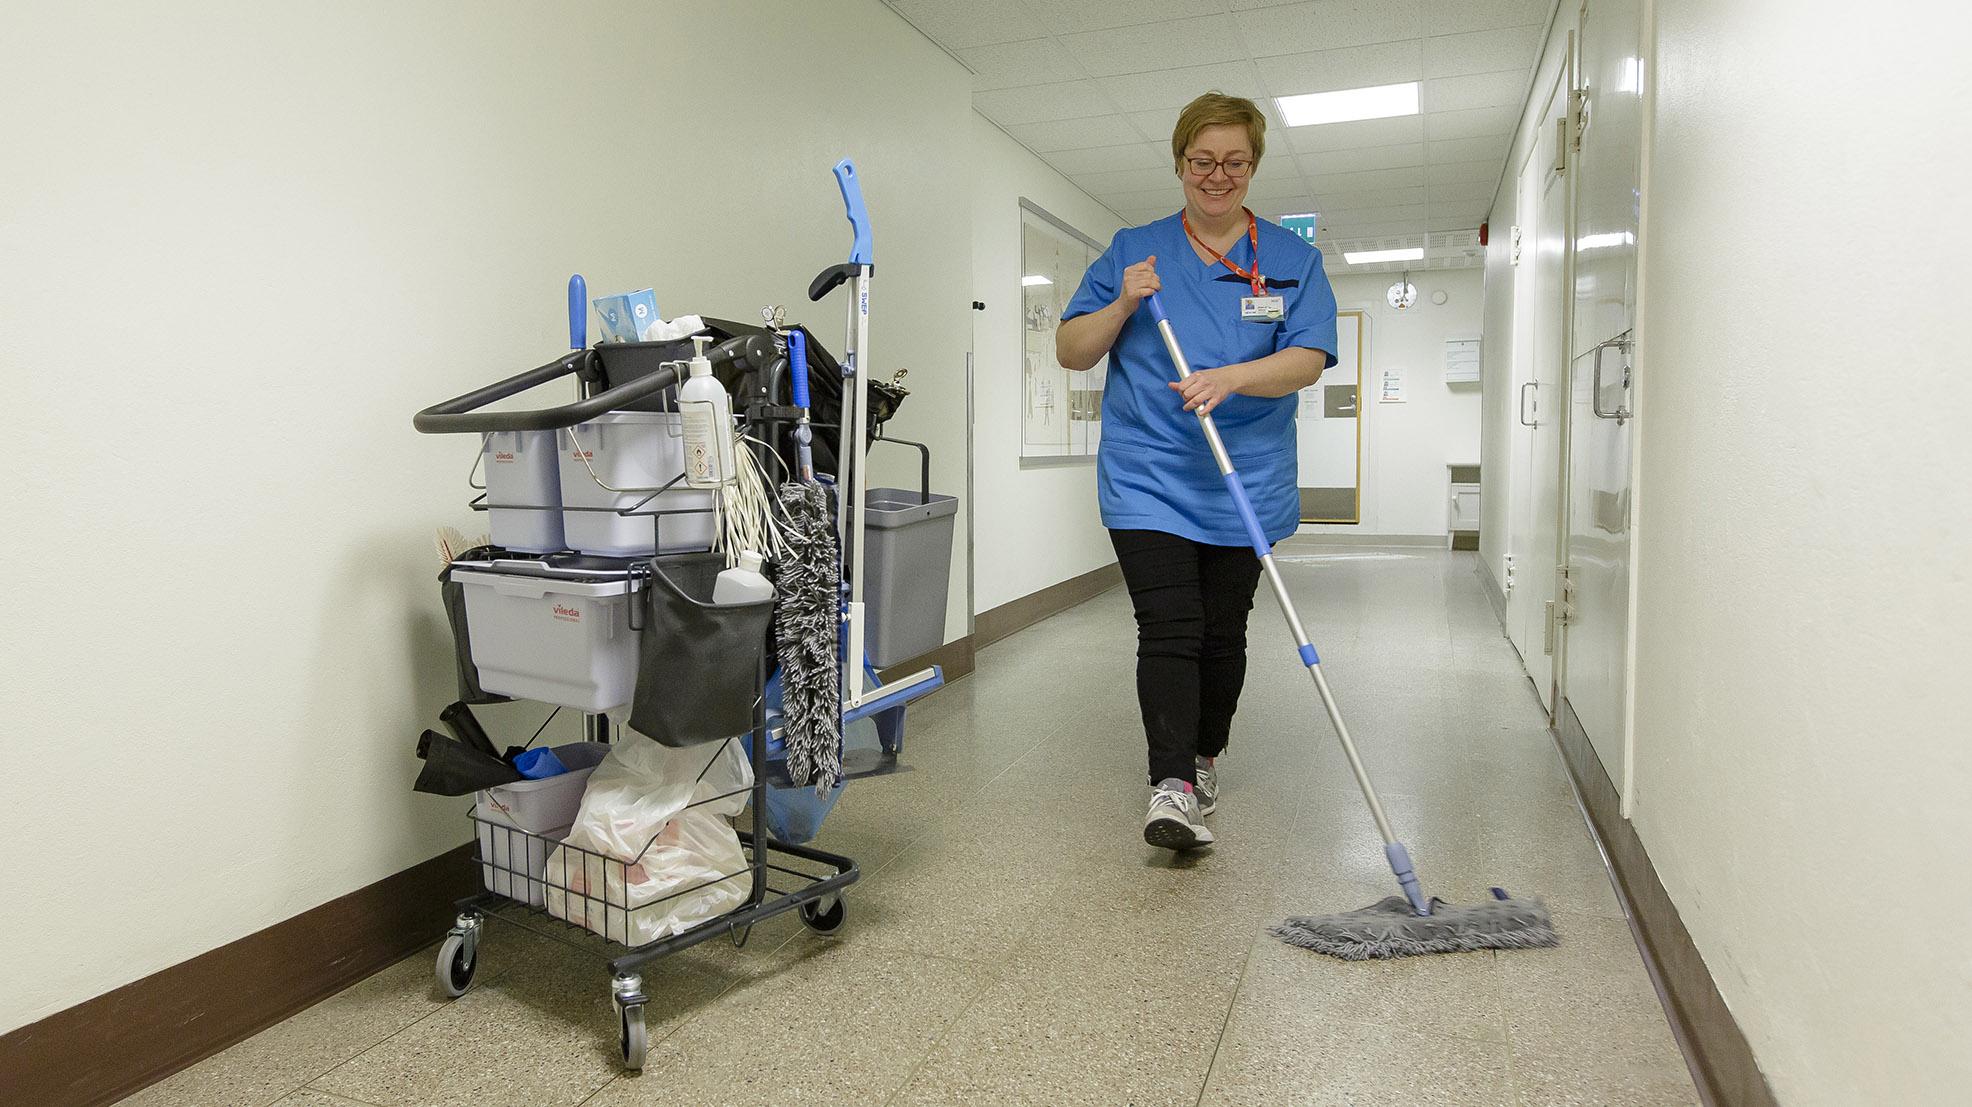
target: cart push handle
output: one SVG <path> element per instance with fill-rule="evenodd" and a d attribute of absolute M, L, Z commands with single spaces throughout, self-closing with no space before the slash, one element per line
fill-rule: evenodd
<path fill-rule="evenodd" d="M 662 369 L 581 400 L 555 407 L 522 411 L 479 411 L 485 406 L 575 372 L 589 379 L 599 372 L 603 354 L 596 347 L 572 352 L 555 361 L 424 409 L 414 417 L 414 428 L 423 433 L 484 433 L 502 431 L 558 430 L 593 420 L 596 416 L 636 403 L 677 384 L 682 377 L 682 364 Z M 779 355 L 766 335 L 747 335 L 725 341 L 706 353 L 716 369 L 729 363 L 755 369 L 768 365 Z"/>
<path fill-rule="evenodd" d="M 871 224 L 855 167 L 851 159 L 845 157 L 832 168 L 842 195 L 848 220 L 851 224 L 853 239 L 848 261 L 825 269 L 810 283 L 809 296 L 811 301 L 819 301 L 835 288 L 863 270 L 873 274 L 874 270 Z"/>

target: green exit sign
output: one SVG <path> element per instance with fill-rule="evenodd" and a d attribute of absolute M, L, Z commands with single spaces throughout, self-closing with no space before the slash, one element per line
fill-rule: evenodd
<path fill-rule="evenodd" d="M 1318 212 L 1283 215 L 1280 220 L 1280 225 L 1312 245 L 1315 241 Z"/>

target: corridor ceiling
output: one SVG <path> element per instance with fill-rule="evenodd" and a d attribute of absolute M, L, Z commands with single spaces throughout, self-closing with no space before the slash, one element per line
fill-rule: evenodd
<path fill-rule="evenodd" d="M 1145 223 L 1176 211 L 1181 197 L 1171 167 L 1169 136 L 1182 105 L 1209 88 L 1253 98 L 1269 114 L 1268 152 L 1249 192 L 1248 205 L 1264 217 L 1319 211 L 1318 238 L 1332 273 L 1463 267 L 1480 264 L 1476 230 L 1487 214 L 1530 83 L 1553 0 L 1062 0 L 885 0 L 888 5 L 972 72 L 977 111 L 1130 223 Z M 1287 128 L 1273 97 L 1411 81 L 1422 82 L 1421 115 Z M 1341 251 L 1427 246 L 1426 261 L 1345 267 Z"/>

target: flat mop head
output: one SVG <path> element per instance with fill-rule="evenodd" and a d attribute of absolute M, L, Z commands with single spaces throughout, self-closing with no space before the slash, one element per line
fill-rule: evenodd
<path fill-rule="evenodd" d="M 1547 910 L 1539 900 L 1508 899 L 1498 892 L 1495 899 L 1471 906 L 1449 905 L 1434 897 L 1430 900 L 1431 914 L 1420 917 L 1405 898 L 1393 895 L 1361 910 L 1322 916 L 1293 917 L 1270 929 L 1272 935 L 1288 943 L 1345 960 L 1353 961 L 1493 949 L 1520 949 L 1558 946 L 1558 940 Z"/>

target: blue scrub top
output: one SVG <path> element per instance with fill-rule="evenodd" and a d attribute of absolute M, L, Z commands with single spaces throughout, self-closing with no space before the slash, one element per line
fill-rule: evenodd
<path fill-rule="evenodd" d="M 1251 284 L 1217 262 L 1200 261 L 1177 215 L 1118 232 L 1103 255 L 1090 267 L 1060 319 L 1064 321 L 1108 307 L 1120 292 L 1122 270 L 1155 255 L 1162 289 L 1159 296 L 1193 371 L 1255 360 L 1293 346 L 1318 350 L 1337 360 L 1336 303 L 1318 250 L 1293 233 L 1263 219 L 1257 223 L 1260 268 L 1272 294 L 1284 297 L 1285 318 L 1275 323 L 1241 320 L 1241 299 L 1252 294 Z M 1112 349 L 1104 393 L 1097 493 L 1105 527 L 1162 531 L 1211 545 L 1242 546 L 1250 544 L 1194 413 L 1185 412 L 1182 397 L 1168 385 L 1178 379 L 1149 311 L 1140 309 L 1125 323 Z M 1231 394 L 1211 413 L 1269 540 L 1275 543 L 1295 532 L 1300 520 L 1295 395 L 1272 399 Z M 1226 257 L 1246 270 L 1254 270 L 1252 245 L 1244 234 Z"/>

